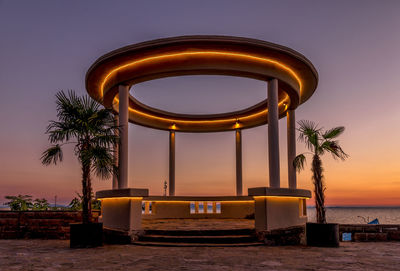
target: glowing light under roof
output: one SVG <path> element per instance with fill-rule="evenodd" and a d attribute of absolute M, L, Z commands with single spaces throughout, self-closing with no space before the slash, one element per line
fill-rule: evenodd
<path fill-rule="evenodd" d="M 142 63 L 171 58 L 182 56 L 201 55 L 207 56 L 208 55 L 223 56 L 227 56 L 247 59 L 248 60 L 252 60 L 276 65 L 282 69 L 286 71 L 294 78 L 295 78 L 299 85 L 300 93 L 302 89 L 302 83 L 299 76 L 289 67 L 278 61 L 274 59 L 266 58 L 247 54 L 231 52 L 211 51 L 198 51 L 196 52 L 183 52 L 171 54 L 166 54 L 149 57 L 137 60 L 131 62 L 117 67 L 110 71 L 104 78 L 100 86 L 100 97 L 102 98 L 104 95 L 104 87 L 107 81 L 113 74 L 117 72 L 125 69 Z"/>

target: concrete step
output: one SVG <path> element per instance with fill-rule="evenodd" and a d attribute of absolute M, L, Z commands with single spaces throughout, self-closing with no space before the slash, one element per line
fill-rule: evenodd
<path fill-rule="evenodd" d="M 259 246 L 263 246 L 264 244 L 265 243 L 259 242 L 237 243 L 217 243 L 219 244 L 211 243 L 186 243 L 164 242 L 156 242 L 140 241 L 136 241 L 132 243 L 133 245 L 144 246 L 148 246 L 169 247 L 238 247 Z"/>
<path fill-rule="evenodd" d="M 145 230 L 143 235 L 139 237 L 138 241 L 134 244 L 146 245 L 144 244 L 155 245 L 164 244 L 167 246 L 171 246 L 175 244 L 179 246 L 187 246 L 196 244 L 197 245 L 211 246 L 218 245 L 224 246 L 227 245 L 249 245 L 260 244 L 257 239 L 254 229 L 228 229 L 226 230 Z"/>
<path fill-rule="evenodd" d="M 172 236 L 150 235 L 146 235 L 139 237 L 139 241 L 154 242 L 180 243 L 197 243 L 220 244 L 225 244 L 242 243 L 255 242 L 256 240 L 255 236 L 247 235 L 221 236 Z"/>
<path fill-rule="evenodd" d="M 240 235 L 255 235 L 255 229 L 251 229 L 246 228 L 242 229 L 237 229 L 215 230 L 150 230 L 152 229 L 145 230 L 145 235 L 152 235 L 173 236 L 209 236 Z"/>

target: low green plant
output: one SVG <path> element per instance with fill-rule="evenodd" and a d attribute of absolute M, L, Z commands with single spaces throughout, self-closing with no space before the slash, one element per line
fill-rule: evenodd
<path fill-rule="evenodd" d="M 79 211 L 77 210 L 82 210 L 82 202 L 79 198 L 75 197 L 71 200 L 71 201 L 69 205 L 68 206 L 68 210 Z"/>
<path fill-rule="evenodd" d="M 101 210 L 101 201 L 96 199 L 94 200 L 92 200 L 92 210 Z"/>
<path fill-rule="evenodd" d="M 67 208 L 69 210 L 79 211 L 82 210 L 82 206 L 83 196 L 78 193 L 76 193 L 77 197 L 74 197 L 71 201 Z M 93 199 L 94 197 L 93 192 L 92 195 L 91 206 L 92 210 L 100 210 L 101 208 L 101 201 L 99 200 Z"/>
<path fill-rule="evenodd" d="M 35 199 L 32 207 L 32 210 L 37 210 L 35 211 L 42 210 L 49 210 L 50 208 L 50 206 L 49 202 L 44 198 L 40 198 L 42 199 Z"/>
<path fill-rule="evenodd" d="M 73 198 L 67 207 L 55 207 L 51 206 L 49 202 L 44 198 L 38 198 L 32 201 L 32 196 L 30 195 L 6 196 L 4 197 L 9 201 L 3 204 L 9 206 L 12 211 L 45 211 L 50 210 L 54 211 L 58 210 L 73 211 L 82 211 L 82 195 L 77 193 L 77 196 Z M 91 200 L 91 208 L 94 210 L 101 210 L 101 200 Z"/>
<path fill-rule="evenodd" d="M 23 195 L 19 194 L 18 196 L 5 196 L 6 199 L 10 201 L 3 204 L 6 205 L 8 205 L 10 207 L 11 211 L 25 211 L 30 210 L 33 206 L 32 200 L 32 196 L 30 195 Z"/>

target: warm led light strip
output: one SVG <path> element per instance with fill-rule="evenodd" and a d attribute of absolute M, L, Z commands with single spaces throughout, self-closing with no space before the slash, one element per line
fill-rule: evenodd
<path fill-rule="evenodd" d="M 156 56 L 146 58 L 134 61 L 118 67 L 110 71 L 107 75 L 103 80 L 100 88 L 101 96 L 103 98 L 104 86 L 108 79 L 113 74 L 123 69 L 137 65 L 146 62 L 177 57 L 179 56 L 192 55 L 213 55 L 232 56 L 255 60 L 257 61 L 271 63 L 277 65 L 288 72 L 296 79 L 299 84 L 301 93 L 302 85 L 300 78 L 292 69 L 277 61 L 272 59 L 264 58 L 246 54 L 234 53 L 228 52 L 206 51 L 202 51 L 198 52 L 184 52 L 172 54 L 167 54 Z M 232 122 L 236 123 L 238 121 L 258 116 L 267 113 L 268 109 L 263 110 L 259 112 L 246 116 L 239 118 L 222 119 L 210 120 L 204 120 L 188 121 L 176 119 L 166 118 L 156 116 L 133 109 L 129 107 L 129 111 L 146 117 L 174 123 L 217 123 Z M 279 106 L 282 104 L 286 103 L 287 98 L 286 98 L 277 105 Z M 114 102 L 120 102 L 115 96 Z M 287 104 L 284 109 L 287 110 Z"/>
<path fill-rule="evenodd" d="M 173 203 L 194 202 L 192 201 L 203 202 L 211 202 L 215 201 L 215 202 L 236 203 L 243 203 L 254 202 L 254 200 L 236 200 L 238 201 L 232 200 L 203 200 L 195 200 L 197 199 L 189 200 L 170 200 L 172 201 L 166 200 L 149 200 L 145 198 L 141 197 L 108 197 L 106 198 L 100 198 L 97 200 L 119 200 L 123 199 L 124 200 L 141 200 L 150 202 L 162 202 L 167 203 L 165 202 Z M 282 199 L 283 198 L 291 198 L 291 199 L 295 198 L 300 199 L 310 199 L 309 197 L 295 196 L 253 196 L 254 199 L 261 198 L 278 198 Z"/>
<path fill-rule="evenodd" d="M 259 112 L 246 116 L 238 118 L 221 119 L 209 120 L 200 120 L 192 121 L 175 119 L 167 118 L 156 116 L 136 110 L 129 107 L 129 111 L 133 112 L 146 117 L 160 120 L 167 121 L 174 123 L 205 123 L 226 122 L 235 122 L 254 117 L 265 113 L 268 112 L 268 109 L 263 110 Z M 287 108 L 287 96 L 284 100 L 279 103 L 278 102 L 278 107 L 285 103 L 285 111 Z M 115 96 L 113 104 L 117 104 L 119 103 L 119 99 Z"/>
<path fill-rule="evenodd" d="M 151 202 L 170 203 L 181 203 L 198 202 L 214 202 L 233 203 L 247 203 L 254 202 L 254 200 L 240 200 L 236 201 L 230 200 L 199 200 L 193 199 L 195 200 L 170 200 L 172 201 L 164 200 L 143 200 L 143 201 L 147 202 Z"/>
<path fill-rule="evenodd" d="M 303 199 L 310 199 L 311 197 L 295 196 L 253 196 L 254 199 L 261 198 L 281 198 L 279 199 L 285 198 L 289 198 L 294 199 L 292 198 Z"/>
<path fill-rule="evenodd" d="M 142 197 L 106 197 L 104 198 L 98 198 L 98 200 L 114 200 L 118 199 L 121 200 L 119 199 L 128 200 L 141 200 L 144 198 Z"/>
<path fill-rule="evenodd" d="M 113 74 L 128 67 L 134 66 L 141 63 L 164 59 L 172 58 L 180 56 L 191 55 L 210 55 L 231 56 L 254 60 L 266 63 L 271 63 L 276 65 L 285 70 L 289 73 L 298 81 L 301 93 L 302 87 L 302 83 L 298 75 L 291 69 L 287 66 L 273 59 L 265 58 L 246 54 L 229 52 L 211 51 L 200 51 L 196 52 L 183 52 L 171 54 L 167 54 L 149 57 L 131 62 L 113 69 L 106 75 L 101 84 L 100 89 L 101 99 L 104 94 L 104 86 L 109 77 Z"/>

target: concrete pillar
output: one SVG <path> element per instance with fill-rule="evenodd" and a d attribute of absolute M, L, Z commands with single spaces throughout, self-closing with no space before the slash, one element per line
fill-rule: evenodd
<path fill-rule="evenodd" d="M 128 130 L 129 108 L 129 87 L 125 85 L 119 85 L 119 112 L 120 134 L 119 157 L 119 176 L 118 189 L 128 188 Z"/>
<path fill-rule="evenodd" d="M 265 197 L 256 197 L 254 198 L 255 218 L 255 227 L 256 231 L 263 231 L 268 229 L 268 225 L 267 216 L 268 215 L 267 210 L 267 198 Z"/>
<path fill-rule="evenodd" d="M 271 79 L 268 83 L 268 138 L 269 170 L 269 183 L 270 187 L 280 188 L 280 173 L 279 150 L 279 127 L 278 94 L 278 79 Z"/>
<path fill-rule="evenodd" d="M 151 213 L 150 210 L 150 203 L 151 202 L 147 201 L 145 203 L 145 214 L 150 214 Z"/>
<path fill-rule="evenodd" d="M 242 196 L 242 170 L 242 142 L 241 129 L 236 129 L 236 176 L 236 195 L 238 196 Z"/>
<path fill-rule="evenodd" d="M 174 131 L 170 131 L 169 138 L 169 196 L 174 196 L 175 194 L 175 133 Z"/>
<path fill-rule="evenodd" d="M 294 168 L 293 162 L 296 156 L 296 137 L 295 116 L 295 111 L 293 110 L 288 110 L 287 113 L 287 140 L 288 162 L 288 184 L 289 188 L 295 189 L 297 188 L 296 171 L 295 166 Z"/>
<path fill-rule="evenodd" d="M 114 160 L 115 166 L 118 166 L 119 146 L 119 144 L 115 144 L 114 147 Z M 113 177 L 112 189 L 118 189 L 118 177 L 114 172 Z M 115 113 L 114 120 L 114 124 L 117 128 L 119 125 L 119 116 L 116 114 Z M 119 134 L 118 130 L 115 130 L 115 135 L 118 136 Z"/>
<path fill-rule="evenodd" d="M 299 213 L 300 204 L 301 200 L 296 197 L 273 197 L 257 196 L 254 197 L 255 203 L 254 202 L 255 210 L 255 227 L 256 231 L 272 230 L 277 229 L 281 229 L 290 227 L 294 226 L 303 225 L 307 222 L 307 217 Z"/>
<path fill-rule="evenodd" d="M 137 230 L 141 230 L 142 206 L 142 199 L 138 197 L 138 198 L 120 198 L 102 199 L 102 213 L 103 225 L 108 228 L 120 230 L 130 233 Z"/>

